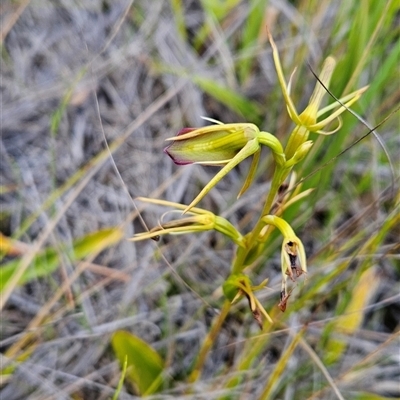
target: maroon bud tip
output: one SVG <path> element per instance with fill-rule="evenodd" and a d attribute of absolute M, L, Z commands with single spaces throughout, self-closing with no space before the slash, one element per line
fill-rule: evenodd
<path fill-rule="evenodd" d="M 183 128 L 178 132 L 177 136 L 179 136 L 193 131 L 198 129 L 200 128 Z"/>
<path fill-rule="evenodd" d="M 171 147 L 173 143 L 163 149 L 163 152 L 169 156 L 176 165 L 186 165 L 193 164 L 193 162 L 192 161 L 182 160 L 177 159 L 168 151 L 170 147 Z"/>

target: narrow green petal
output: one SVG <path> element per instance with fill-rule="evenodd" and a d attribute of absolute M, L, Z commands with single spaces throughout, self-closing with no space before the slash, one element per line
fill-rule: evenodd
<path fill-rule="evenodd" d="M 259 148 L 259 144 L 256 138 L 248 142 L 237 154 L 237 155 L 220 170 L 202 190 L 199 194 L 186 208 L 183 213 L 187 212 L 201 200 L 215 185 L 237 165 L 245 159 L 255 153 Z"/>
<path fill-rule="evenodd" d="M 143 197 L 136 197 L 135 200 L 157 205 L 165 206 L 182 210 L 186 209 L 187 206 L 180 203 L 172 202 L 160 199 L 156 199 Z M 199 208 L 194 207 L 190 210 L 189 214 L 212 214 L 210 211 Z"/>
<path fill-rule="evenodd" d="M 259 149 L 256 153 L 255 151 L 249 171 L 246 177 L 246 179 L 237 197 L 238 198 L 245 193 L 250 186 L 254 179 L 257 170 L 258 162 L 259 164 L 260 155 L 261 151 Z"/>
<path fill-rule="evenodd" d="M 205 231 L 213 229 L 213 225 L 205 225 L 199 224 L 201 225 L 179 226 L 168 228 L 159 227 L 159 229 L 153 229 L 152 231 L 136 234 L 131 238 L 127 240 L 134 242 L 149 239 L 155 238 L 162 235 L 171 234 L 176 234 L 174 235 L 192 233 L 201 231 Z"/>
<path fill-rule="evenodd" d="M 257 298 L 255 296 L 255 301 L 257 305 L 258 308 L 264 316 L 268 322 L 272 324 L 273 322 L 272 318 L 269 315 L 263 306 Z"/>
<path fill-rule="evenodd" d="M 339 99 L 340 102 L 334 102 L 324 107 L 319 110 L 317 116 L 319 117 L 327 112 L 340 106 L 340 103 L 344 104 L 358 95 L 362 95 L 369 87 L 369 85 L 367 85 Z"/>
<path fill-rule="evenodd" d="M 336 60 L 330 56 L 326 58 L 326 59 L 322 67 L 322 70 L 319 78 L 325 87 L 329 87 L 331 77 L 336 65 Z M 326 93 L 326 89 L 317 81 L 313 94 L 311 96 L 309 103 L 315 105 L 317 110 L 320 106 L 323 97 Z"/>
<path fill-rule="evenodd" d="M 301 267 L 304 272 L 307 272 L 307 268 L 306 255 L 304 247 L 302 242 L 298 239 L 297 243 L 298 247 L 298 256 L 300 261 Z"/>
<path fill-rule="evenodd" d="M 309 130 L 315 132 L 321 130 L 327 125 L 339 116 L 361 97 L 361 94 L 358 94 L 355 96 L 350 100 L 348 102 L 344 103 L 344 106 L 340 106 L 336 111 L 323 120 L 315 124 L 308 127 Z"/>
<path fill-rule="evenodd" d="M 314 188 L 310 188 L 292 197 L 287 201 L 284 204 L 282 208 L 282 211 L 286 210 L 289 207 L 296 202 L 308 196 L 315 190 Z"/>
<path fill-rule="evenodd" d="M 298 118 L 298 114 L 289 94 L 288 87 L 285 80 L 280 61 L 279 56 L 278 50 L 270 32 L 267 29 L 267 33 L 273 52 L 273 57 L 278 78 L 285 101 L 288 108 L 289 114 L 292 120 L 297 124 L 301 124 Z"/>
<path fill-rule="evenodd" d="M 337 117 L 338 123 L 338 125 L 333 129 L 329 131 L 319 130 L 315 131 L 315 133 L 327 136 L 331 135 L 335 133 L 340 130 L 343 124 L 342 121 L 341 116 Z"/>

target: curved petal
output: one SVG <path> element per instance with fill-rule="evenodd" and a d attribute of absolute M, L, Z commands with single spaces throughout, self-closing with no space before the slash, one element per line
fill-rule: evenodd
<path fill-rule="evenodd" d="M 291 118 L 296 124 L 300 124 L 301 122 L 298 117 L 298 114 L 290 96 L 290 88 L 287 84 L 285 80 L 281 65 L 277 48 L 275 43 L 268 29 L 267 30 L 267 34 L 272 48 L 275 67 L 281 88 L 288 110 L 289 114 Z M 291 83 L 291 78 L 289 82 Z"/>
<path fill-rule="evenodd" d="M 341 117 L 339 117 L 341 116 L 337 117 L 338 122 L 338 126 L 334 129 L 330 131 L 327 131 L 319 130 L 314 133 L 316 133 L 327 136 L 337 132 L 342 127 L 343 123 Z"/>
<path fill-rule="evenodd" d="M 238 199 L 245 193 L 250 186 L 254 179 L 259 161 L 261 152 L 259 148 L 254 154 L 250 168 L 245 180 L 245 181 L 237 196 Z"/>
<path fill-rule="evenodd" d="M 187 212 L 201 200 L 216 184 L 237 165 L 245 159 L 253 154 L 259 150 L 259 145 L 258 140 L 255 139 L 248 141 L 246 145 L 239 151 L 235 157 L 226 164 L 202 190 L 194 200 L 190 204 L 184 211 L 183 213 Z"/>

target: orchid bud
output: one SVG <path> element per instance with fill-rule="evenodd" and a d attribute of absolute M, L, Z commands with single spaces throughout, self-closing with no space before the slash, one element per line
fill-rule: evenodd
<path fill-rule="evenodd" d="M 184 213 L 188 211 L 200 201 L 225 175 L 241 162 L 250 156 L 254 156 L 252 166 L 239 195 L 243 194 L 250 185 L 255 176 L 255 172 L 259 157 L 261 145 L 267 146 L 272 150 L 276 163 L 280 166 L 284 165 L 286 160 L 281 143 L 275 136 L 267 132 L 261 132 L 254 124 L 248 123 L 241 123 L 225 124 L 212 120 L 217 124 L 200 128 L 186 128 L 180 131 L 177 136 L 167 139 L 173 142 L 163 150 L 179 165 L 195 164 L 210 165 L 222 165 L 223 167 L 203 189 L 199 194 L 184 211 Z"/>
<path fill-rule="evenodd" d="M 256 137 L 259 130 L 254 124 L 240 123 L 236 124 L 227 124 L 215 125 L 199 128 L 185 128 L 180 131 L 177 136 L 166 140 L 173 142 L 163 150 L 170 156 L 176 165 L 184 165 L 196 163 L 206 165 L 224 165 L 234 158 L 241 149 L 246 145 L 248 141 Z"/>

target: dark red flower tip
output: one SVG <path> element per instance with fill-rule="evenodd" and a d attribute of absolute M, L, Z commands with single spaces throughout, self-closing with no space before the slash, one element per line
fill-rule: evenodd
<path fill-rule="evenodd" d="M 163 149 L 163 152 L 169 156 L 176 165 L 186 165 L 193 164 L 193 162 L 191 161 L 184 161 L 176 159 L 172 154 L 168 151 L 170 147 L 171 147 L 173 143 L 171 143 L 171 144 Z"/>
<path fill-rule="evenodd" d="M 177 136 L 179 136 L 190 132 L 196 130 L 200 128 L 183 128 L 178 132 Z"/>
<path fill-rule="evenodd" d="M 170 147 L 174 145 L 174 141 L 172 141 L 168 146 L 163 149 L 163 152 L 167 154 L 173 161 L 176 165 L 186 165 L 193 164 L 193 162 L 191 161 L 187 161 L 180 159 L 175 158 L 171 152 L 169 152 Z M 183 128 L 178 132 L 176 136 L 179 136 L 193 131 L 198 129 L 200 128 L 192 128 L 186 127 L 188 128 Z"/>

